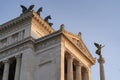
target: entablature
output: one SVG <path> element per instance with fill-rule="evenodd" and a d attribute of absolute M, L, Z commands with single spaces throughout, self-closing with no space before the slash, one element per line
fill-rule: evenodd
<path fill-rule="evenodd" d="M 31 37 L 27 37 L 29 38 L 26 38 L 20 41 L 5 47 L 0 49 L 0 55 L 4 55 L 4 54 L 8 55 L 6 54 L 11 54 L 16 52 L 19 51 L 29 48 L 32 48 L 34 51 L 34 42 L 35 40 Z M 0 56 L 0 57 L 1 57 L 2 56 Z"/>
<path fill-rule="evenodd" d="M 42 25 L 43 29 L 47 31 L 49 34 L 55 31 L 48 23 L 44 21 L 45 20 L 41 18 L 36 12 L 32 11 L 29 12 L 25 13 L 26 14 L 21 14 L 20 16 L 13 19 L 1 25 L 0 26 L 0 38 L 6 35 L 8 35 L 12 32 L 16 32 L 14 31 L 18 30 L 22 28 L 27 28 L 25 27 L 28 26 L 30 27 L 27 27 L 28 28 L 32 29 L 31 28 L 32 23 L 34 23 L 34 21 L 35 21 L 41 25 Z"/>
<path fill-rule="evenodd" d="M 46 48 L 53 47 L 59 45 L 61 45 L 61 32 L 59 31 L 55 31 L 57 32 L 54 32 L 49 35 L 47 35 L 36 40 L 35 41 L 35 51 L 38 51 Z"/>

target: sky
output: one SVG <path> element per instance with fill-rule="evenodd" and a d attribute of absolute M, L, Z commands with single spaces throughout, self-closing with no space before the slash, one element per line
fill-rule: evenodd
<path fill-rule="evenodd" d="M 77 34 L 80 32 L 82 32 L 82 37 L 87 47 L 93 56 L 94 57 L 98 58 L 98 55 L 95 54 L 96 47 L 94 46 L 94 42 L 101 43 L 99 44 L 105 45 L 105 46 L 102 51 L 102 54 L 105 59 L 105 64 L 104 64 L 106 80 L 118 80 L 120 75 L 120 62 L 119 64 L 120 58 L 120 41 L 120 0 L 0 0 L 0 25 L 18 16 L 22 13 L 20 5 L 24 5 L 27 7 L 28 7 L 32 4 L 36 5 L 35 6 L 34 10 L 36 10 L 36 12 L 39 7 L 43 7 L 43 11 L 41 14 L 42 19 L 43 18 L 50 14 L 52 18 L 53 19 L 49 21 L 53 23 L 53 27 L 56 31 L 57 30 L 59 29 L 61 24 L 64 24 L 66 30 L 71 32 L 75 34 Z M 97 61 L 96 60 L 96 64 L 92 66 L 92 80 L 100 80 L 99 77 L 99 65 Z"/>

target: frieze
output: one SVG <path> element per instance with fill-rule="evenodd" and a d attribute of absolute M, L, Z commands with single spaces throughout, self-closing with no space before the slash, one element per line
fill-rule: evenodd
<path fill-rule="evenodd" d="M 14 35 L 9 35 L 9 36 L 2 39 L 1 40 L 1 41 L 5 39 L 6 39 L 6 40 L 5 44 L 7 45 L 1 45 L 0 48 L 2 48 L 10 45 L 19 41 L 23 40 L 24 38 L 25 30 L 22 30 L 18 32 L 13 34 Z M 3 44 L 3 42 L 0 43 Z"/>
<path fill-rule="evenodd" d="M 78 40 L 68 37 L 78 48 L 82 51 L 84 55 L 92 61 L 95 62 L 95 61 L 89 52 L 86 48 L 84 44 L 85 43 L 83 43 L 79 40 Z"/>
<path fill-rule="evenodd" d="M 21 26 L 21 24 L 16 25 L 12 25 L 7 28 L 0 30 L 0 38 L 4 37 L 8 35 L 16 32 L 16 31 L 20 31 L 22 29 L 26 29 L 24 28 L 30 24 L 24 23 L 23 22 Z"/>
<path fill-rule="evenodd" d="M 22 44 L 22 45 L 15 47 L 9 49 L 2 52 L 0 52 L 0 59 L 2 59 L 11 55 L 15 54 L 24 50 L 30 47 L 29 44 Z"/>

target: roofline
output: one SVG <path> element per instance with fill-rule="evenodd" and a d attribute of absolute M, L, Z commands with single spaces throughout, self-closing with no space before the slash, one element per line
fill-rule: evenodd
<path fill-rule="evenodd" d="M 55 31 L 55 30 L 46 23 L 36 12 L 32 11 L 24 14 L 21 14 L 21 15 L 7 22 L 2 24 L 1 26 L 0 24 L 0 30 L 5 29 L 10 26 L 14 25 L 27 19 L 30 18 L 32 19 L 33 18 L 39 23 L 43 25 L 43 27 L 51 33 Z"/>

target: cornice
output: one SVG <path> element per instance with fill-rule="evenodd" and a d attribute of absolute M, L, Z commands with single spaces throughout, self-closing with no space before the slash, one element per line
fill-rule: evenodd
<path fill-rule="evenodd" d="M 62 32 L 60 31 L 56 31 L 48 35 L 44 36 L 40 38 L 35 41 L 35 44 L 37 44 L 42 41 L 49 39 L 62 34 Z"/>
<path fill-rule="evenodd" d="M 13 19 L 1 25 L 0 26 L 0 30 L 5 29 L 10 26 L 17 24 L 20 22 L 21 22 L 27 19 L 32 17 L 33 16 L 32 12 L 28 12 L 28 13 L 22 15 L 22 13 L 20 16 Z"/>
<path fill-rule="evenodd" d="M 46 22 L 35 12 L 33 10 L 33 19 L 35 19 L 38 23 L 42 25 L 42 27 L 48 31 L 50 33 L 54 32 L 55 30 Z"/>
<path fill-rule="evenodd" d="M 30 12 L 28 12 L 24 14 L 21 14 L 20 16 L 13 19 L 1 25 L 0 26 L 0 30 L 5 29 L 8 27 L 12 26 L 13 25 L 18 24 L 18 23 L 28 19 L 32 19 L 30 20 L 34 19 L 40 24 L 41 24 L 44 29 L 45 29 L 50 33 L 54 32 L 54 29 L 48 25 L 49 24 L 45 22 L 36 12 L 32 11 Z"/>

